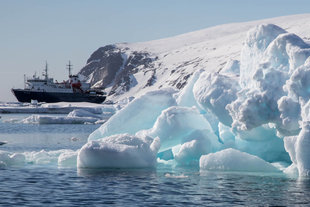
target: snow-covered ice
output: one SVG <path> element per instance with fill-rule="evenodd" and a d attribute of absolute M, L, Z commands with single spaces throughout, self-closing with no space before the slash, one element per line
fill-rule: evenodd
<path fill-rule="evenodd" d="M 115 135 L 94 141 L 90 141 L 83 146 L 78 153 L 77 164 L 78 168 L 152 168 L 156 166 L 156 160 L 158 151 L 160 146 L 160 142 L 158 138 L 153 139 L 149 137 L 143 137 L 141 138 L 133 135 L 125 134 L 118 134 L 120 135 Z"/>

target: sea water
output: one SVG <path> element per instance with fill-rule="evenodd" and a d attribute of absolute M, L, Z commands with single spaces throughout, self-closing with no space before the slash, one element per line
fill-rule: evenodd
<path fill-rule="evenodd" d="M 291 178 L 281 174 L 253 174 L 226 172 L 201 172 L 196 168 L 171 167 L 159 164 L 156 169 L 136 169 L 118 170 L 114 169 L 104 170 L 92 170 L 72 168 L 59 168 L 54 164 L 47 164 L 43 165 L 30 163 L 23 166 L 9 167 L 0 170 L 0 206 L 98 206 L 102 205 L 111 206 L 201 206 L 205 205 L 212 206 L 266 206 L 270 205 L 283 206 L 291 206 L 295 205 L 310 206 L 310 179 Z M 7 141 L 7 144 L 0 146 L 0 150 L 12 152 L 51 151 L 66 149 L 77 150 L 86 142 L 88 135 L 101 125 L 51 125 L 23 124 L 15 122 L 30 115 L 24 114 L 2 114 L 0 121 L 0 141 Z"/>

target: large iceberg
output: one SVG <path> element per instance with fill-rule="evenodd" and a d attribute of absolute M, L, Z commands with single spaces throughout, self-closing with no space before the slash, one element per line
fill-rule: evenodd
<path fill-rule="evenodd" d="M 130 102 L 123 104 L 120 110 L 98 129 L 89 136 L 89 140 L 78 153 L 77 166 L 82 168 L 113 167 L 129 168 L 134 167 L 155 167 L 157 158 L 163 163 L 175 163 L 179 165 L 199 165 L 202 170 L 210 170 L 276 172 L 297 173 L 301 176 L 310 176 L 310 164 L 309 150 L 310 144 L 310 46 L 296 35 L 287 32 L 276 25 L 267 24 L 257 26 L 248 32 L 239 60 L 228 60 L 221 70 L 210 73 L 208 69 L 195 71 L 184 89 L 178 92 L 172 89 L 163 89 L 146 93 Z M 284 162 L 288 168 L 284 169 L 271 164 L 275 162 L 279 163 Z M 74 161 L 74 154 L 65 155 L 69 163 Z"/>

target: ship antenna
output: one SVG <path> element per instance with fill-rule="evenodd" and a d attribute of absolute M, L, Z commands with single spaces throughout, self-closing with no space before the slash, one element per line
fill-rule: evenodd
<path fill-rule="evenodd" d="M 45 70 L 45 74 L 44 75 L 46 80 L 48 80 L 48 64 L 46 60 Z"/>
<path fill-rule="evenodd" d="M 71 65 L 71 61 L 69 59 L 69 65 L 68 63 L 67 68 L 69 72 L 69 77 L 71 77 L 72 73 L 71 75 L 72 66 L 74 65 Z"/>
<path fill-rule="evenodd" d="M 26 74 L 24 74 L 24 88 L 26 88 Z"/>

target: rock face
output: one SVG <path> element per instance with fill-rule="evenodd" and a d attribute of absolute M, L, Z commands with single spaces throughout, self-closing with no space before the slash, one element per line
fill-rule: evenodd
<path fill-rule="evenodd" d="M 87 77 L 92 86 L 98 87 L 102 87 L 104 88 L 111 84 L 115 78 L 117 73 L 121 68 L 123 66 L 125 61 L 120 49 L 115 47 L 114 45 L 106 45 L 108 46 L 101 47 L 94 52 L 87 61 L 87 65 L 81 69 L 79 73 Z"/>
<path fill-rule="evenodd" d="M 101 47 L 94 52 L 87 61 L 87 65 L 81 69 L 79 73 L 87 77 L 90 84 L 95 88 L 105 88 L 112 87 L 108 95 L 119 94 L 129 91 L 130 88 L 135 86 L 138 83 L 133 75 L 142 70 L 152 71 L 153 74 L 150 79 L 147 80 L 145 87 L 150 86 L 153 84 L 156 78 L 154 68 L 152 63 L 154 60 L 149 53 L 145 52 L 137 51 L 127 51 L 130 49 L 128 48 L 117 47 L 116 45 L 106 45 L 108 46 Z"/>

